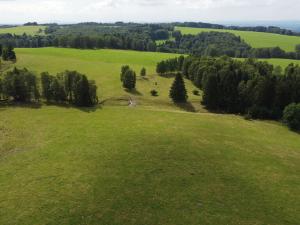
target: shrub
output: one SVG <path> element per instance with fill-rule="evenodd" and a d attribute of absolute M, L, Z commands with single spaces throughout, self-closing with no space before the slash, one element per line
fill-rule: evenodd
<path fill-rule="evenodd" d="M 155 97 L 158 96 L 158 92 L 157 91 L 153 89 L 153 90 L 150 91 L 151 95 Z"/>
<path fill-rule="evenodd" d="M 146 69 L 144 68 L 143 67 L 140 73 L 141 76 L 144 77 L 146 76 Z"/>
<path fill-rule="evenodd" d="M 200 94 L 199 90 L 195 90 L 197 89 L 193 90 L 193 94 L 197 96 L 201 95 Z"/>
<path fill-rule="evenodd" d="M 285 108 L 283 118 L 284 123 L 286 123 L 289 128 L 293 130 L 300 131 L 300 103 L 297 104 L 293 103 L 292 103 Z"/>

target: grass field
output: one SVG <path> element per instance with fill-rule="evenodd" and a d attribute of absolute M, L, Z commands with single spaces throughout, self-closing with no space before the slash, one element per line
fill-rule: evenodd
<path fill-rule="evenodd" d="M 111 225 L 214 225 L 218 224 L 235 225 L 296 225 L 300 220 L 299 212 L 300 166 L 300 141 L 299 134 L 292 132 L 278 122 L 260 121 L 248 121 L 239 116 L 206 113 L 199 104 L 201 97 L 192 95 L 193 85 L 186 81 L 192 105 L 199 113 L 189 113 L 171 103 L 167 95 L 173 78 L 163 78 L 155 75 L 155 66 L 158 61 L 177 56 L 170 54 L 113 50 L 85 50 L 44 48 L 42 49 L 16 49 L 18 59 L 16 66 L 25 67 L 36 72 L 47 71 L 54 73 L 66 70 L 77 70 L 96 80 L 102 100 L 130 95 L 137 101 L 138 107 L 121 106 L 120 102 L 107 104 L 91 109 L 60 106 L 20 106 L 0 107 L 0 224 L 11 225 L 37 224 L 42 225 L 68 225 L 81 224 L 96 225 L 100 224 Z M 138 71 L 145 65 L 148 71 L 147 79 L 138 79 L 136 93 L 128 93 L 123 90 L 119 79 L 120 67 L 126 63 Z M 151 97 L 149 91 L 154 88 L 159 91 L 160 97 Z M 275 64 L 289 64 L 287 60 L 270 60 Z"/>
<path fill-rule="evenodd" d="M 217 31 L 218 32 L 229 32 L 241 37 L 246 42 L 255 48 L 270 47 L 277 47 L 277 46 L 285 50 L 286 51 L 295 51 L 295 46 L 299 44 L 300 44 L 300 37 L 283 35 L 268 33 L 259 32 L 243 31 L 215 29 L 200 28 L 180 27 L 176 27 L 175 29 L 179 30 L 184 34 L 197 34 L 203 32 Z"/>
<path fill-rule="evenodd" d="M 28 35 L 35 35 L 39 34 L 40 35 L 45 33 L 43 32 L 42 33 L 38 33 L 41 28 L 44 31 L 45 27 L 46 26 L 16 26 L 18 27 L 6 28 L 0 28 L 0 34 L 11 33 L 9 34 L 21 35 L 25 33 Z"/>
<path fill-rule="evenodd" d="M 285 68 L 290 64 L 292 63 L 300 65 L 300 60 L 283 59 L 278 59 L 273 58 L 269 59 L 258 59 L 261 61 L 266 61 L 275 66 L 280 66 L 284 69 Z"/>
<path fill-rule="evenodd" d="M 76 70 L 87 75 L 91 79 L 95 79 L 99 89 L 101 100 L 105 100 L 122 96 L 130 96 L 137 100 L 137 104 L 147 106 L 174 108 L 168 96 L 170 87 L 174 79 L 172 78 L 164 78 L 157 76 L 155 71 L 157 62 L 166 59 L 175 57 L 179 55 L 161 53 L 113 50 L 83 50 L 54 48 L 42 48 L 38 49 L 15 49 L 18 57 L 17 67 L 25 67 L 37 73 L 44 71 L 48 71 L 53 74 L 67 70 Z M 127 93 L 122 87 L 120 80 L 120 74 L 121 66 L 127 64 L 134 68 L 138 74 L 142 67 L 146 67 L 148 75 L 145 79 L 138 77 L 137 86 L 137 91 L 134 93 Z M 196 102 L 195 106 L 199 106 L 200 96 L 193 96 L 192 91 L 196 88 L 187 79 L 186 84 L 188 89 L 191 102 Z M 159 93 L 159 97 L 152 97 L 150 93 L 151 89 L 156 89 Z"/>
<path fill-rule="evenodd" d="M 93 111 L 87 111 L 71 108 L 45 107 L 34 109 L 18 107 L 12 108 L 0 108 L 0 224 L 40 224 L 70 224 L 157 225 L 195 224 L 212 225 L 220 224 L 233 225 L 295 225 L 299 223 L 300 153 L 300 136 L 277 123 L 254 121 L 247 121 L 237 116 L 154 111 L 127 107 L 107 107 Z"/>

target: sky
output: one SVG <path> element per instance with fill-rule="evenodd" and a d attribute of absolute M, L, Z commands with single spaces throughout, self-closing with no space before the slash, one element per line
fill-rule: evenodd
<path fill-rule="evenodd" d="M 271 20 L 275 21 L 284 20 L 299 20 L 300 0 L 0 0 L 0 24 L 13 24 L 24 23 L 30 21 L 36 21 L 40 23 L 56 22 L 61 23 L 88 22 L 86 21 L 101 22 L 113 22 L 117 21 L 132 22 L 159 22 L 192 21 L 216 22 L 227 21 L 242 21 Z"/>

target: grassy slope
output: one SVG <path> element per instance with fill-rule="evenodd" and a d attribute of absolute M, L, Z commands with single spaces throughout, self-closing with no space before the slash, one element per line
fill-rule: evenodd
<path fill-rule="evenodd" d="M 16 26 L 18 27 L 6 28 L 0 28 L 0 34 L 11 33 L 9 34 L 22 35 L 24 33 L 26 33 L 28 35 L 34 35 L 38 34 L 39 29 L 45 30 L 45 26 Z"/>
<path fill-rule="evenodd" d="M 253 47 L 255 48 L 268 47 L 276 47 L 278 46 L 287 51 L 294 51 L 297 44 L 300 44 L 300 37 L 275 34 L 259 32 L 240 31 L 230 30 L 211 29 L 201 28 L 180 27 L 176 27 L 176 29 L 180 30 L 183 34 L 197 34 L 203 32 L 215 31 L 220 32 L 229 32 L 241 37 L 243 39 Z"/>
<path fill-rule="evenodd" d="M 300 173 L 299 160 L 300 140 L 299 135 L 276 123 L 244 120 L 237 116 L 153 111 L 123 107 L 106 107 L 93 112 L 87 112 L 69 108 L 45 107 L 41 109 L 17 108 L 0 108 L 1 119 L 0 124 L 0 224 L 131 224 L 155 225 L 197 224 L 214 225 L 218 224 L 237 225 L 253 224 L 258 225 L 296 225 L 299 221 L 299 203 Z"/>
<path fill-rule="evenodd" d="M 106 106 L 102 109 L 88 111 L 81 109 L 45 106 L 39 109 L 21 108 L 0 108 L 0 224 L 82 224 L 173 224 L 182 224 L 275 225 L 293 225 L 298 223 L 300 177 L 299 156 L 300 142 L 299 136 L 278 123 L 255 121 L 247 121 L 237 116 L 202 113 L 196 114 L 179 112 L 170 102 L 168 98 L 169 87 L 173 79 L 157 77 L 154 73 L 156 62 L 175 55 L 167 54 L 111 50 L 100 50 L 96 51 L 47 48 L 43 49 L 17 49 L 18 66 L 25 66 L 37 72 L 46 70 L 53 73 L 67 69 L 74 69 L 83 72 L 97 81 L 103 98 L 129 94 L 122 90 L 119 79 L 120 65 L 129 64 L 138 70 L 145 65 L 150 74 L 149 80 L 138 80 L 138 90 L 142 95 L 135 95 L 139 103 L 152 106 L 150 110 L 144 107 L 131 108 Z M 150 97 L 148 91 L 155 87 L 154 82 L 158 82 L 161 96 L 157 98 Z M 193 97 L 193 101 L 199 105 L 200 97 Z M 189 93 L 194 87 L 188 81 Z"/>
<path fill-rule="evenodd" d="M 297 64 L 299 64 L 300 66 L 300 60 L 296 60 L 284 59 L 261 59 L 262 61 L 266 61 L 276 66 L 280 66 L 284 69 L 286 67 L 290 64 L 292 63 Z"/>
<path fill-rule="evenodd" d="M 165 59 L 177 57 L 177 54 L 170 54 L 147 52 L 143 52 L 116 50 L 83 50 L 55 48 L 42 48 L 40 49 L 16 49 L 18 59 L 17 66 L 24 67 L 37 72 L 48 71 L 51 73 L 61 72 L 67 69 L 72 70 L 76 70 L 85 74 L 91 79 L 95 79 L 98 85 L 101 100 L 109 99 L 113 97 L 128 96 L 130 95 L 136 99 L 139 104 L 155 106 L 157 105 L 174 108 L 168 97 L 170 87 L 174 78 L 162 78 L 154 74 L 157 62 Z M 147 68 L 147 79 L 138 78 L 137 87 L 137 93 L 133 94 L 129 94 L 123 90 L 120 80 L 120 72 L 121 66 L 127 64 L 131 66 L 139 73 L 142 67 Z M 196 88 L 188 81 L 186 81 L 191 101 L 196 102 L 198 106 L 201 98 L 193 95 L 192 91 Z M 154 98 L 149 94 L 152 89 L 158 90 L 159 96 Z"/>

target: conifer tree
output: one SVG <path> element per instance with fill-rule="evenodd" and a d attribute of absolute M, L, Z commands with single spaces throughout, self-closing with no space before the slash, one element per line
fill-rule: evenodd
<path fill-rule="evenodd" d="M 185 86 L 185 84 L 181 74 L 179 73 L 178 73 L 175 78 L 174 83 L 173 83 L 170 91 L 170 95 L 169 95 L 171 99 L 172 99 L 174 103 L 184 103 L 186 102 L 188 98 L 187 93 Z"/>
<path fill-rule="evenodd" d="M 146 69 L 144 68 L 143 67 L 140 73 L 141 76 L 144 77 L 146 76 Z"/>
<path fill-rule="evenodd" d="M 129 70 L 128 69 L 124 75 L 123 80 L 123 87 L 129 90 L 135 89 L 136 83 L 136 75 L 134 71 L 130 69 Z"/>

